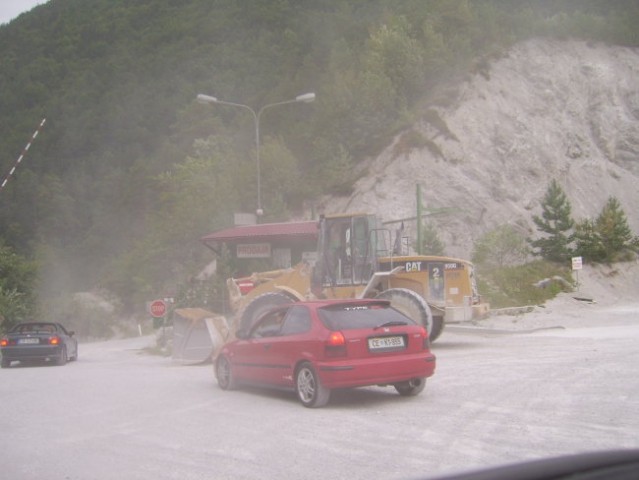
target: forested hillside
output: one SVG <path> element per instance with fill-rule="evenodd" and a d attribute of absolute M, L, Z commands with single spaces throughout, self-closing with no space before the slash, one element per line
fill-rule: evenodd
<path fill-rule="evenodd" d="M 261 127 L 262 200 L 266 221 L 288 219 L 326 193 L 348 193 L 355 181 L 356 164 L 381 152 L 396 132 L 412 123 L 428 105 L 447 99 L 431 95 L 443 84 L 453 85 L 520 40 L 540 36 L 597 40 L 618 45 L 638 46 L 639 2 L 582 0 L 532 1 L 395 0 L 303 1 L 291 0 L 135 0 L 52 0 L 0 28 L 0 167 L 7 173 L 42 119 L 48 120 L 15 174 L 0 192 L 0 235 L 2 243 L 39 264 L 41 299 L 74 291 L 103 288 L 117 295 L 128 312 L 142 309 L 145 301 L 176 289 L 212 258 L 197 240 L 205 233 L 230 225 L 233 212 L 256 210 L 255 136 L 253 119 L 245 109 L 196 103 L 199 92 L 256 109 L 314 91 L 315 103 L 283 105 L 265 112 Z"/>

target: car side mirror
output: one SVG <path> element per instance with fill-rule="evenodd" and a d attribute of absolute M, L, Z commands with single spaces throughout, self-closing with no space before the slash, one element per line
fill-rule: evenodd
<path fill-rule="evenodd" d="M 73 331 L 68 331 L 69 336 L 74 336 L 75 332 Z"/>

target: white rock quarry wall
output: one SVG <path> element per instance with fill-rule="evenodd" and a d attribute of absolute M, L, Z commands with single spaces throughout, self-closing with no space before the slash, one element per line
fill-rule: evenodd
<path fill-rule="evenodd" d="M 531 216 L 541 213 L 540 203 L 551 179 L 559 180 L 572 205 L 574 218 L 596 217 L 611 194 L 619 199 L 635 234 L 639 233 L 639 50 L 573 41 L 532 40 L 518 45 L 501 58 L 494 60 L 487 71 L 476 75 L 458 88 L 456 101 L 446 107 L 432 107 L 414 128 L 433 144 L 398 155 L 394 144 L 367 165 L 368 175 L 358 181 L 350 198 L 326 198 L 322 209 L 328 213 L 355 211 L 375 212 L 386 221 L 415 215 L 415 184 L 422 184 L 423 202 L 427 208 L 452 208 L 448 213 L 429 217 L 438 229 L 450 255 L 471 258 L 474 240 L 503 223 L 518 225 L 528 234 L 537 234 Z"/>

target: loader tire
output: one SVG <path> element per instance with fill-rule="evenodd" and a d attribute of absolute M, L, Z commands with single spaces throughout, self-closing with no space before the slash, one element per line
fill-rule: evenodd
<path fill-rule="evenodd" d="M 278 292 L 269 292 L 261 295 L 252 300 L 241 313 L 238 328 L 247 331 L 250 329 L 258 318 L 267 311 L 276 306 L 291 303 L 297 300 L 284 293 Z"/>
<path fill-rule="evenodd" d="M 419 324 L 425 327 L 430 337 L 433 330 L 433 319 L 430 307 L 424 298 L 415 292 L 411 290 L 403 288 L 394 288 L 383 291 L 377 297 L 377 298 L 390 300 L 391 306 L 398 310 Z"/>
<path fill-rule="evenodd" d="M 429 335 L 431 342 L 435 341 L 441 334 L 444 328 L 445 323 L 444 322 L 444 318 L 441 316 L 433 316 L 433 323 L 432 330 Z"/>

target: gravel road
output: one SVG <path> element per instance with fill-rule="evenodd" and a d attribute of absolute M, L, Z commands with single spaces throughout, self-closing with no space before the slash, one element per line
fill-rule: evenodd
<path fill-rule="evenodd" d="M 639 376 L 635 373 L 639 360 L 639 304 L 611 305 L 578 305 L 516 317 L 493 318 L 477 325 L 450 326 L 433 347 L 438 359 L 437 371 L 420 397 L 402 398 L 391 388 L 376 387 L 335 393 L 327 408 L 312 410 L 301 407 L 293 394 L 249 389 L 226 393 L 216 387 L 211 366 L 178 366 L 169 359 L 151 356 L 140 350 L 153 342 L 149 337 L 80 345 L 80 360 L 62 367 L 34 366 L 0 370 L 0 452 L 3 478 L 26 480 L 179 479 L 309 479 L 346 478 L 350 480 L 375 478 L 398 479 L 429 478 L 452 472 L 569 453 L 620 448 L 639 448 Z"/>

